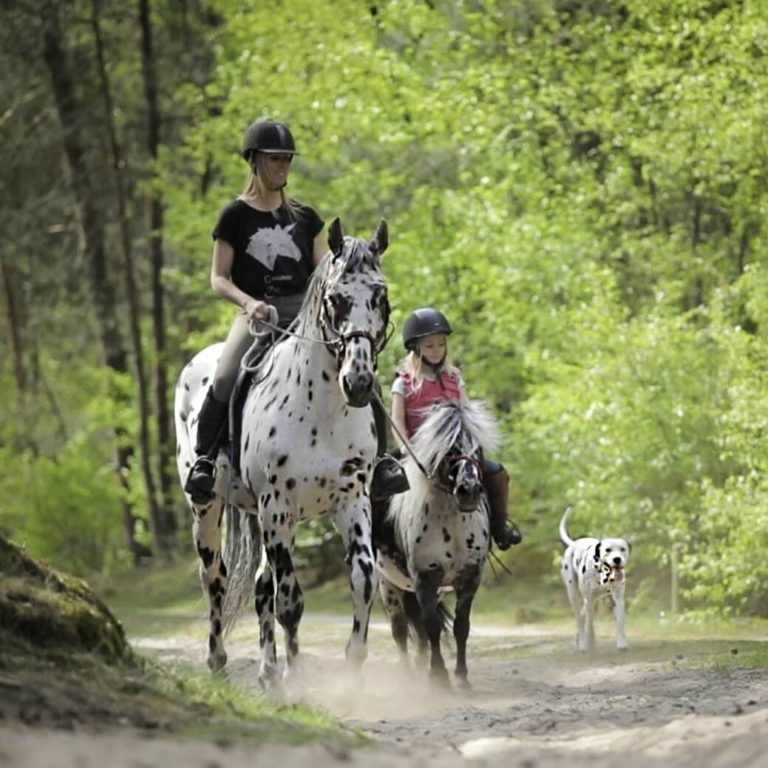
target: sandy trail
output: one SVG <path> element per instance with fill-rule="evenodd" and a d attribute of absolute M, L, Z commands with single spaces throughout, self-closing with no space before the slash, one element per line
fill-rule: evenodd
<path fill-rule="evenodd" d="M 426 766 L 465 766 L 496 765 L 546 768 L 557 766 L 611 766 L 651 768 L 657 766 L 768 767 L 768 670 L 743 668 L 698 657 L 695 643 L 683 654 L 679 643 L 630 637 L 633 646 L 627 654 L 612 650 L 610 636 L 598 634 L 598 654 L 588 659 L 572 653 L 572 635 L 567 627 L 543 630 L 535 626 L 497 627 L 476 620 L 470 640 L 470 692 L 434 690 L 422 669 L 402 665 L 384 621 L 373 621 L 370 633 L 370 654 L 361 678 L 349 675 L 342 656 L 350 618 L 310 614 L 302 621 L 303 700 L 326 710 L 377 738 L 377 747 L 340 754 L 334 747 L 247 747 L 235 744 L 202 744 L 129 733 L 94 735 L 0 730 L 0 765 L 37 767 L 69 765 L 88 766 L 238 767 L 280 763 L 282 768 L 322 764 Z M 257 625 L 245 618 L 228 642 L 230 678 L 255 689 L 258 664 Z M 134 638 L 134 646 L 167 662 L 204 665 L 204 627 L 198 637 Z M 735 641 L 722 646 L 724 657 L 739 650 Z"/>

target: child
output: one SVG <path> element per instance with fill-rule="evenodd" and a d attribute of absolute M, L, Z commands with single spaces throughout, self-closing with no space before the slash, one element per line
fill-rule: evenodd
<path fill-rule="evenodd" d="M 467 400 L 465 384 L 458 369 L 447 361 L 447 337 L 453 331 L 444 314 L 432 308 L 419 308 L 406 319 L 403 329 L 403 342 L 408 353 L 402 363 L 392 388 L 392 420 L 401 434 L 409 440 L 425 419 L 431 406 L 443 400 Z M 521 542 L 522 536 L 516 525 L 507 518 L 508 475 L 501 464 L 484 459 L 484 472 L 483 483 L 488 497 L 491 535 L 499 549 L 504 550 Z M 403 449 L 402 441 L 396 436 L 398 442 Z"/>

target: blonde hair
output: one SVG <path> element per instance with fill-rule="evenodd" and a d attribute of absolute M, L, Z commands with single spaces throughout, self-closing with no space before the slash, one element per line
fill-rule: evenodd
<path fill-rule="evenodd" d="M 425 379 L 424 366 L 423 360 L 419 354 L 417 345 L 417 350 L 409 351 L 405 357 L 401 360 L 398 366 L 398 373 L 408 374 L 411 379 L 413 390 L 418 393 Z M 459 369 L 448 360 L 448 344 L 446 339 L 446 355 L 440 370 L 441 373 L 456 375 L 460 375 Z"/>
<path fill-rule="evenodd" d="M 285 193 L 285 189 L 280 189 L 281 204 L 287 211 L 291 220 L 297 220 L 300 209 L 300 204 L 295 200 Z M 248 175 L 246 184 L 240 196 L 253 197 L 258 195 L 261 191 L 259 184 L 259 177 L 251 170 Z"/>

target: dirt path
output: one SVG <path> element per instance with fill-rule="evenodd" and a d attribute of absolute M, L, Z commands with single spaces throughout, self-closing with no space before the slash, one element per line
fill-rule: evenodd
<path fill-rule="evenodd" d="M 768 670 L 733 666 L 740 642 L 653 640 L 629 636 L 633 646 L 625 655 L 612 650 L 608 634 L 598 637 L 599 654 L 589 660 L 572 654 L 569 626 L 544 631 L 534 625 L 504 629 L 476 621 L 471 638 L 470 673 L 472 692 L 436 692 L 430 688 L 422 670 L 405 670 L 398 660 L 387 626 L 380 621 L 373 622 L 363 682 L 346 675 L 343 654 L 348 617 L 306 616 L 302 625 L 306 702 L 323 707 L 350 724 L 361 727 L 379 741 L 379 747 L 342 754 L 330 746 L 245 748 L 236 744 L 199 744 L 127 734 L 82 737 L 75 734 L 51 733 L 47 735 L 0 729 L 0 766 L 143 766 L 228 767 L 280 763 L 282 768 L 343 763 L 356 766 L 431 766 L 474 765 L 599 767 L 738 766 L 746 768 L 768 765 Z M 256 688 L 258 642 L 255 622 L 246 619 L 229 640 L 230 677 Z M 197 637 L 135 638 L 135 646 L 170 662 L 204 663 L 203 634 Z"/>

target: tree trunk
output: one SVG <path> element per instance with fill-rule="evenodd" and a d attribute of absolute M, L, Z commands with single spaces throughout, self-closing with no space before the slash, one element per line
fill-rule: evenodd
<path fill-rule="evenodd" d="M 3 292 L 10 342 L 13 358 L 16 387 L 20 402 L 25 399 L 27 388 L 27 379 L 22 350 L 21 318 L 17 307 L 14 280 L 11 266 L 7 262 L 2 249 L 0 249 L 0 273 L 2 277 Z"/>
<path fill-rule="evenodd" d="M 129 224 L 127 197 L 123 176 L 125 165 L 113 118 L 114 108 L 107 70 L 99 16 L 99 0 L 92 0 L 92 25 L 102 96 L 104 103 L 105 119 L 109 140 L 122 247 L 124 275 L 129 309 L 129 326 L 134 355 L 139 409 L 139 435 L 142 470 L 147 496 L 151 526 L 153 531 L 161 527 L 161 511 L 158 504 L 156 487 L 151 460 L 152 455 L 150 433 L 150 396 L 144 356 L 140 323 L 141 310 L 136 281 L 136 273 Z"/>
<path fill-rule="evenodd" d="M 163 201 L 154 184 L 149 184 L 149 209 L 154 339 L 156 351 L 156 366 L 155 377 L 159 459 L 159 472 L 162 507 L 160 525 L 157 531 L 159 544 L 168 551 L 174 545 L 178 528 L 175 512 L 170 468 L 173 460 L 170 413 L 168 406 L 167 354 L 162 277 L 163 261 Z M 141 30 L 141 45 L 142 65 L 147 113 L 148 150 L 153 161 L 153 174 L 156 174 L 160 131 L 160 123 L 158 103 L 158 82 L 153 47 L 149 0 L 139 0 L 139 18 Z"/>
<path fill-rule="evenodd" d="M 115 293 L 107 269 L 104 225 L 99 207 L 98 197 L 86 159 L 86 141 L 81 127 L 87 120 L 87 111 L 77 98 L 71 66 L 58 16 L 57 5 L 47 6 L 44 16 L 43 55 L 50 74 L 54 99 L 61 124 L 64 148 L 71 174 L 71 181 L 75 197 L 82 247 L 87 259 L 90 290 L 99 325 L 102 347 L 106 365 L 114 371 L 124 374 L 127 370 L 126 354 L 116 312 Z M 132 448 L 126 441 L 125 431 L 117 427 L 116 477 L 122 489 L 123 520 L 127 547 L 136 560 L 142 553 L 142 548 L 136 540 L 135 531 L 136 518 L 129 500 L 128 470 Z"/>

